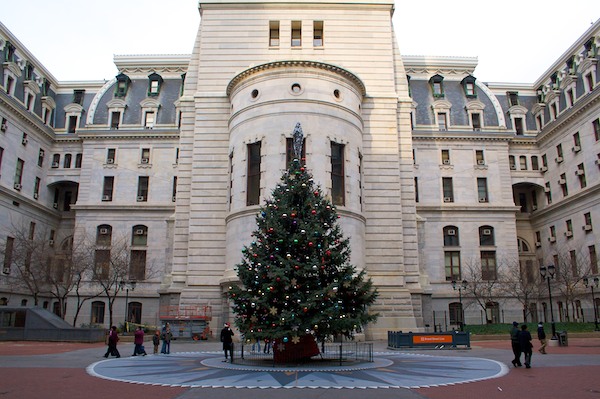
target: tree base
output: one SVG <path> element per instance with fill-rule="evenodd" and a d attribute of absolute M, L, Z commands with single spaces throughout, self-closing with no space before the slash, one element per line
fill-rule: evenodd
<path fill-rule="evenodd" d="M 294 343 L 290 341 L 284 342 L 280 339 L 274 341 L 274 362 L 278 364 L 305 362 L 309 360 L 312 357 L 320 353 L 317 343 L 312 335 L 305 335 L 300 337 L 299 343 Z"/>

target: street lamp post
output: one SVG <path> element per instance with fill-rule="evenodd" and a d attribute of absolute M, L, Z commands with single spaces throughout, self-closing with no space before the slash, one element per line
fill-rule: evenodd
<path fill-rule="evenodd" d="M 454 279 L 451 283 L 452 285 L 453 290 L 457 290 L 458 288 L 459 294 L 460 316 L 460 321 L 459 325 L 460 327 L 460 331 L 464 331 L 464 312 L 462 304 L 462 290 L 467 288 L 468 284 L 467 280 L 462 280 L 459 285 Z"/>
<path fill-rule="evenodd" d="M 594 316 L 595 331 L 600 331 L 598 320 L 598 313 L 596 304 L 594 291 L 594 287 L 599 287 L 600 281 L 599 277 L 594 277 L 591 282 L 586 276 L 583 280 L 584 284 L 587 289 L 588 285 L 591 289 L 592 297 L 592 301 Z"/>
<path fill-rule="evenodd" d="M 554 278 L 555 272 L 556 270 L 554 265 L 549 265 L 548 267 L 540 266 L 540 274 L 542 278 L 546 279 L 549 293 L 550 311 L 551 315 L 551 319 L 552 339 L 557 339 L 556 330 L 553 311 L 553 307 L 551 289 L 550 280 Z"/>
<path fill-rule="evenodd" d="M 124 331 L 127 331 L 128 315 L 128 295 L 130 287 L 133 292 L 134 290 L 136 285 L 136 281 L 121 281 L 120 283 L 120 287 L 122 290 L 125 286 L 126 294 L 125 308 L 124 325 Z"/>

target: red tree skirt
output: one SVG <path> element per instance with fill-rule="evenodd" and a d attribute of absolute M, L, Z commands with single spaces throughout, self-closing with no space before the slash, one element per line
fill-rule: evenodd
<path fill-rule="evenodd" d="M 305 361 L 320 353 L 317 343 L 312 335 L 305 335 L 300 337 L 299 343 L 293 343 L 290 338 L 287 343 L 279 339 L 274 341 L 274 363 L 290 363 L 302 361 Z"/>

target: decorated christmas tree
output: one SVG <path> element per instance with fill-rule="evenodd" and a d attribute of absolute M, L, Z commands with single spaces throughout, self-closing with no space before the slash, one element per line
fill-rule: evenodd
<path fill-rule="evenodd" d="M 294 133 L 294 159 L 267 201 L 261 208 L 256 218 L 257 229 L 252 234 L 253 241 L 242 249 L 242 261 L 237 266 L 237 274 L 242 285 L 230 286 L 229 297 L 233 303 L 233 310 L 236 315 L 235 324 L 247 339 L 271 339 L 278 345 L 281 352 L 285 346 L 302 345 L 306 342 L 320 341 L 328 337 L 344 336 L 350 337 L 368 323 L 374 321 L 378 315 L 369 313 L 368 308 L 378 297 L 370 279 L 366 279 L 364 271 L 359 272 L 349 262 L 350 253 L 349 240 L 343 237 L 335 207 L 325 198 L 300 158 L 303 139 L 301 127 L 297 124 Z"/>

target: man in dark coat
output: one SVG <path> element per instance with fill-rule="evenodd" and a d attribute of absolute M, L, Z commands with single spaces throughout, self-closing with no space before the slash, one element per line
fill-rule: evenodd
<path fill-rule="evenodd" d="M 230 327 L 230 323 L 225 323 L 220 335 L 220 339 L 223 344 L 223 349 L 225 357 L 224 362 L 227 362 L 228 356 L 228 351 L 230 356 L 231 362 L 233 362 L 233 342 L 232 338 L 234 334 Z"/>
<path fill-rule="evenodd" d="M 514 367 L 521 367 L 522 365 L 520 359 L 521 353 L 521 349 L 519 341 L 519 336 L 520 332 L 518 326 L 518 322 L 514 321 L 513 326 L 510 333 L 511 339 L 511 345 L 514 356 L 512 363 Z"/>
<path fill-rule="evenodd" d="M 106 354 L 104 356 L 106 359 L 110 355 L 116 356 L 118 359 L 120 356 L 120 354 L 117 348 L 117 343 L 119 339 L 116 326 L 112 326 L 109 333 L 108 340 L 108 346 Z"/>
<path fill-rule="evenodd" d="M 539 353 L 545 354 L 547 353 L 545 349 L 547 345 L 546 335 L 543 324 L 541 321 L 538 325 L 537 331 L 538 339 L 539 340 L 541 345 L 539 349 Z"/>
<path fill-rule="evenodd" d="M 531 344 L 532 338 L 531 333 L 527 330 L 527 326 L 525 323 L 521 326 L 521 330 L 519 334 L 519 342 L 521 350 L 524 355 L 524 363 L 527 368 L 531 368 L 532 346 L 533 348 L 532 342 Z"/>

